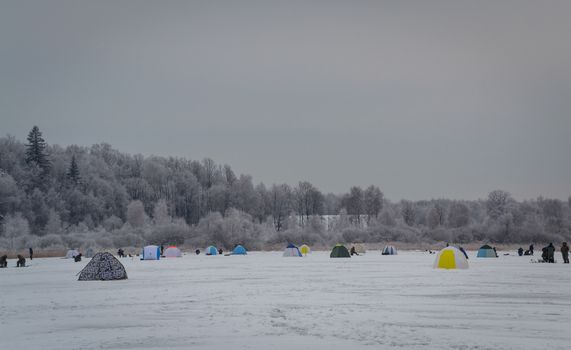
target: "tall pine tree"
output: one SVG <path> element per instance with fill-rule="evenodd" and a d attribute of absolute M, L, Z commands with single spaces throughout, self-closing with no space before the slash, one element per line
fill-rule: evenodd
<path fill-rule="evenodd" d="M 76 185 L 80 183 L 80 174 L 75 155 L 73 155 L 71 161 L 67 174 L 68 179 L 74 184 L 76 184 Z"/>
<path fill-rule="evenodd" d="M 35 164 L 41 168 L 45 172 L 49 169 L 50 163 L 46 151 L 47 146 L 45 141 L 42 136 L 42 134 L 37 126 L 34 126 L 29 133 L 27 138 L 28 144 L 26 144 L 26 163 L 30 164 Z"/>

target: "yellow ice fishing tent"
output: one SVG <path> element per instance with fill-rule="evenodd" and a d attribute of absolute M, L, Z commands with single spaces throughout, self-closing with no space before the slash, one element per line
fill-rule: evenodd
<path fill-rule="evenodd" d="M 433 266 L 434 268 L 451 269 L 468 269 L 469 267 L 468 262 L 464 254 L 460 250 L 455 247 L 446 247 L 437 254 L 436 259 Z"/>
<path fill-rule="evenodd" d="M 302 255 L 306 255 L 310 253 L 311 251 L 310 247 L 309 246 L 304 244 L 305 245 L 303 245 L 299 248 Z"/>

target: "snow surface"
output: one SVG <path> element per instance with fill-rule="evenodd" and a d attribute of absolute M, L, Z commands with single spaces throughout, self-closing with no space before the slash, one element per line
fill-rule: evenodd
<path fill-rule="evenodd" d="M 327 252 L 315 252 L 304 258 L 283 258 L 281 252 L 250 253 L 246 256 L 186 256 L 156 261 L 141 261 L 130 258 L 121 259 L 127 270 L 129 280 L 101 282 L 79 282 L 76 275 L 90 259 L 78 263 L 58 258 L 34 259 L 28 268 L 14 269 L 15 261 L 11 259 L 9 269 L 0 269 L 0 349 L 217 349 L 225 347 L 236 349 L 362 349 L 402 348 L 407 349 L 562 349 L 571 347 L 571 266 L 561 264 L 530 264 L 530 257 L 502 256 L 498 259 L 475 259 L 475 252 L 470 252 L 470 270 L 433 270 L 434 254 L 400 251 L 398 256 L 383 256 L 378 252 L 369 251 L 366 255 L 347 259 L 330 259 Z"/>

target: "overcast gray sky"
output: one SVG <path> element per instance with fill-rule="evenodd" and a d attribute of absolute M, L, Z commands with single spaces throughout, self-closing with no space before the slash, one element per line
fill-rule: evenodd
<path fill-rule="evenodd" d="M 126 1 L 0 1 L 0 133 L 24 139 L 31 126 L 38 124 L 49 143 L 89 145 L 106 141 L 119 150 L 134 153 L 183 156 L 195 159 L 210 157 L 266 183 L 308 180 L 327 192 L 346 192 L 351 185 L 378 184 L 390 199 L 483 198 L 492 189 L 506 189 L 519 199 L 539 196 L 567 198 L 571 192 L 571 1 L 428 1 Z"/>

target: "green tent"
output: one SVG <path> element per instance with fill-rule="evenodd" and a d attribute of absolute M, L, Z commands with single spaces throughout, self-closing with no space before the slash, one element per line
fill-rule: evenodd
<path fill-rule="evenodd" d="M 347 248 L 341 244 L 337 244 L 333 249 L 330 254 L 330 258 L 349 258 L 351 257 L 349 252 Z"/>

